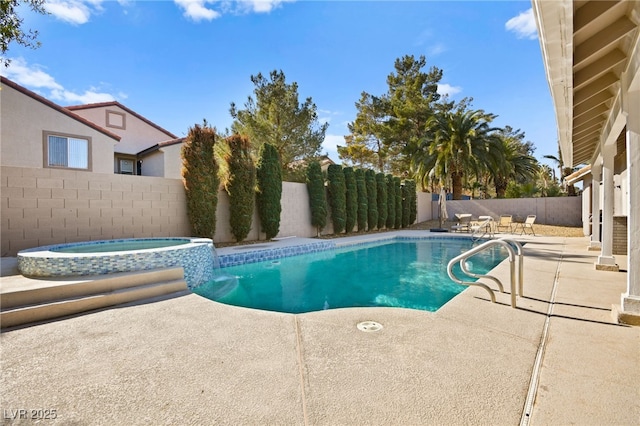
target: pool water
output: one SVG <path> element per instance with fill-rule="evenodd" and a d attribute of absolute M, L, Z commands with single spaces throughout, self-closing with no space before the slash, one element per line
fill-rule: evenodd
<path fill-rule="evenodd" d="M 163 248 L 177 246 L 187 244 L 191 240 L 185 239 L 141 239 L 119 240 L 109 240 L 94 242 L 71 244 L 67 244 L 51 249 L 51 251 L 62 253 L 74 253 L 78 254 L 85 253 L 101 253 L 125 251 L 142 250 Z"/>
<path fill-rule="evenodd" d="M 389 242 L 355 246 L 263 262 L 246 264 L 222 269 L 216 278 L 195 288 L 194 292 L 204 297 L 226 304 L 279 312 L 298 313 L 349 307 L 400 307 L 434 312 L 467 287 L 455 283 L 447 276 L 447 265 L 450 259 L 471 248 L 473 244 L 472 240 L 460 238 L 453 239 L 434 238 L 418 240 L 393 240 Z M 499 246 L 470 257 L 468 266 L 473 273 L 485 274 L 508 256 L 506 250 Z M 454 270 L 458 276 L 462 276 L 458 264 Z"/>

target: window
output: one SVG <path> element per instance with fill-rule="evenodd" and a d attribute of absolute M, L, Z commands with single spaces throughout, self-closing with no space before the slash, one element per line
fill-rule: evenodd
<path fill-rule="evenodd" d="M 133 174 L 133 164 L 134 164 L 133 160 L 124 159 L 120 159 L 120 173 L 123 174 Z"/>
<path fill-rule="evenodd" d="M 85 139 L 67 136 L 49 134 L 46 139 L 46 158 L 48 167 L 55 167 L 81 169 L 89 169 L 89 140 Z"/>

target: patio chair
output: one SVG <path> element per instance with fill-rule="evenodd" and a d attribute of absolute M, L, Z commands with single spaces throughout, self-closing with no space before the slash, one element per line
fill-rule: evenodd
<path fill-rule="evenodd" d="M 472 216 L 471 214 L 456 214 L 457 219 L 458 221 L 456 225 L 451 225 L 451 232 L 470 232 L 470 227 Z"/>
<path fill-rule="evenodd" d="M 487 234 L 493 237 L 494 231 L 493 232 L 494 225 L 492 216 L 479 216 L 478 221 L 471 221 L 470 226 L 470 230 L 474 235 L 479 235 L 483 236 Z"/>
<path fill-rule="evenodd" d="M 527 229 L 531 230 L 531 234 L 535 236 L 535 233 L 533 227 L 536 217 L 536 215 L 528 215 L 524 222 L 516 225 L 516 229 L 515 229 L 517 232 L 518 226 L 522 229 L 520 235 L 525 234 L 527 234 Z"/>
<path fill-rule="evenodd" d="M 500 232 L 504 229 L 509 231 L 511 233 L 513 230 L 512 225 L 513 227 L 512 216 L 513 215 L 501 215 L 496 225 L 496 232 Z"/>

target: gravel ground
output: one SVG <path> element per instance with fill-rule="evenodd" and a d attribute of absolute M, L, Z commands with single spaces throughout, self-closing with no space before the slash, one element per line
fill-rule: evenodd
<path fill-rule="evenodd" d="M 534 223 L 533 228 L 536 235 L 567 237 L 584 237 L 583 231 L 582 227 L 555 226 L 551 225 L 535 224 Z M 434 228 L 439 228 L 439 220 L 432 220 L 428 221 L 417 223 L 407 229 L 424 230 L 428 230 Z M 240 243 L 229 242 L 227 243 L 214 243 L 217 248 L 240 245 L 246 245 L 258 243 L 264 243 L 264 239 L 259 241 L 244 241 Z M 364 234 L 372 234 L 380 232 L 387 232 L 387 229 L 380 231 L 370 231 L 363 233 L 355 233 L 335 235 L 324 235 L 319 238 L 327 239 L 343 237 Z M 455 221 L 448 221 L 443 224 L 442 228 L 449 229 L 451 225 L 455 225 Z"/>
<path fill-rule="evenodd" d="M 555 226 L 551 225 L 535 224 L 534 222 L 533 229 L 536 235 L 567 237 L 583 237 L 584 235 L 582 227 Z M 439 220 L 432 220 L 415 224 L 410 227 L 410 229 L 424 229 L 439 228 Z M 447 229 L 456 222 L 447 221 L 446 223 L 443 223 L 443 228 Z"/>

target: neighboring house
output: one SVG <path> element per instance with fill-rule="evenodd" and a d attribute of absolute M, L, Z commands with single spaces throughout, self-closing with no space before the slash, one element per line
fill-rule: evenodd
<path fill-rule="evenodd" d="M 114 148 L 121 138 L 116 134 L 99 126 L 84 118 L 1 76 L 2 89 L 0 93 L 1 99 L 1 121 L 0 136 L 1 142 L 0 161 L 3 166 L 38 168 L 55 168 L 72 169 L 100 173 L 108 173 L 113 171 L 113 162 L 104 160 L 113 158 Z"/>
<path fill-rule="evenodd" d="M 595 269 L 611 271 L 627 270 L 627 290 L 621 296 L 621 304 L 613 309 L 621 320 L 640 324 L 640 1 L 544 0 L 533 0 L 532 4 L 537 26 L 546 73 L 554 104 L 558 127 L 559 144 L 565 164 L 570 167 L 586 166 L 566 179 L 568 183 L 584 180 L 583 201 L 583 217 L 592 218 L 590 249 L 600 252 Z M 626 265 L 622 263 L 618 255 L 626 255 Z"/>
<path fill-rule="evenodd" d="M 110 102 L 64 107 L 58 105 L 2 76 L 2 130 L 2 165 L 35 168 L 45 167 L 83 170 L 95 172 L 150 176 L 179 179 L 181 166 L 180 150 L 184 139 L 180 138 L 117 102 Z"/>
<path fill-rule="evenodd" d="M 65 107 L 70 111 L 120 136 L 121 140 L 114 148 L 114 158 L 113 169 L 114 173 L 175 178 L 180 178 L 180 148 L 182 139 L 126 107 L 118 102 L 108 102 L 73 106 Z M 177 145 L 177 149 L 167 149 L 169 147 Z M 169 155 L 163 158 L 166 151 Z M 177 176 L 174 172 L 177 167 Z"/>

